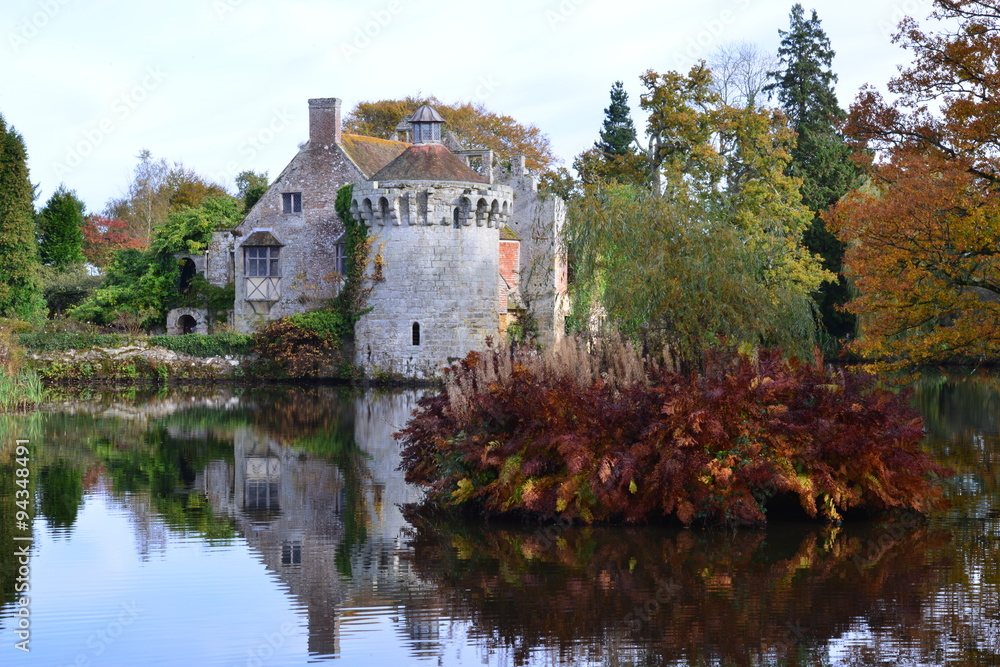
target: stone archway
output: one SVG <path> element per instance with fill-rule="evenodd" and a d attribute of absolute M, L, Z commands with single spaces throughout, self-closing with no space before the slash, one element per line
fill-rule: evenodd
<path fill-rule="evenodd" d="M 177 321 L 177 326 L 181 334 L 191 334 L 196 333 L 198 324 L 196 319 L 191 314 L 184 314 L 179 317 Z"/>

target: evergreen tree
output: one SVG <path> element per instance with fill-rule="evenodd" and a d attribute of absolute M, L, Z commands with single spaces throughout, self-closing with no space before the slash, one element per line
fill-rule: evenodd
<path fill-rule="evenodd" d="M 614 181 L 638 185 L 647 183 L 649 179 L 649 164 L 644 155 L 637 150 L 634 143 L 637 135 L 632 119 L 627 95 L 621 81 L 616 81 L 611 88 L 611 103 L 605 110 L 605 118 L 600 134 L 600 138 L 591 149 L 583 152 L 574 159 L 573 166 L 583 183 L 591 184 L 600 181 Z"/>
<path fill-rule="evenodd" d="M 23 138 L 12 128 L 8 128 L 4 119 L 0 115 L 0 316 L 32 320 L 42 315 L 44 307 L 38 280 L 38 254 L 34 231 L 33 188 L 29 180 L 26 150 Z"/>
<path fill-rule="evenodd" d="M 633 143 L 636 138 L 636 131 L 632 120 L 627 94 L 621 81 L 616 81 L 610 91 L 611 103 L 605 110 L 605 118 L 600 135 L 600 140 L 594 146 L 603 153 L 609 156 L 624 156 L 634 153 Z"/>
<path fill-rule="evenodd" d="M 60 185 L 59 189 L 52 195 L 38 216 L 39 250 L 42 263 L 58 269 L 64 269 L 72 265 L 86 261 L 82 252 L 85 204 L 76 195 L 74 191 L 68 190 L 64 185 Z"/>
<path fill-rule="evenodd" d="M 796 3 L 791 9 L 789 31 L 779 30 L 782 41 L 778 52 L 780 69 L 770 73 L 774 81 L 765 89 L 776 94 L 780 104 L 797 136 L 788 171 L 790 175 L 802 178 L 802 200 L 816 214 L 804 237 L 804 243 L 810 251 L 822 256 L 824 268 L 838 275 L 837 281 L 824 283 L 816 296 L 825 329 L 829 334 L 839 338 L 851 335 L 857 327 L 854 316 L 837 309 L 849 300 L 849 290 L 842 272 L 844 246 L 826 227 L 819 214 L 828 208 L 856 184 L 859 172 L 850 159 L 851 152 L 837 128 L 846 115 L 838 103 L 833 86 L 838 78 L 831 68 L 835 53 L 815 11 L 806 20 L 801 3 Z"/>

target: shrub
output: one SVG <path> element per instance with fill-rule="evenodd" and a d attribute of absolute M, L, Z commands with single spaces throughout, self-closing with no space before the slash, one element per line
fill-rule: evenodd
<path fill-rule="evenodd" d="M 252 337 L 249 349 L 260 356 L 262 365 L 261 372 L 279 374 L 294 378 L 315 377 L 332 373 L 331 369 L 338 361 L 339 341 L 305 326 L 298 324 L 293 317 L 285 317 L 269 323 Z"/>
<path fill-rule="evenodd" d="M 321 309 L 289 316 L 290 321 L 300 328 L 310 331 L 337 347 L 346 336 L 353 331 L 353 325 L 348 325 L 342 313 L 329 309 Z"/>
<path fill-rule="evenodd" d="M 582 341 L 570 339 L 541 355 L 521 350 L 472 353 L 449 370 L 445 390 L 420 402 L 420 410 L 397 436 L 403 443 L 403 463 L 407 481 L 428 486 L 430 502 L 443 506 L 466 507 L 483 514 L 525 513 L 540 519 L 562 518 L 606 522 L 643 522 L 671 516 L 686 524 L 763 524 L 769 501 L 794 497 L 808 516 L 836 522 L 851 509 L 930 511 L 945 502 L 936 477 L 950 473 L 920 450 L 922 422 L 903 396 L 876 389 L 870 376 L 787 360 L 774 350 L 758 356 L 708 354 L 701 374 L 680 375 L 670 365 L 642 358 L 631 345 L 617 341 L 589 346 Z"/>
<path fill-rule="evenodd" d="M 180 336 L 169 336 L 165 335 L 149 337 L 149 342 L 154 345 L 164 347 L 173 351 L 198 357 L 241 356 L 249 353 L 252 336 L 248 334 L 228 333 L 218 334 L 191 334 Z"/>
<path fill-rule="evenodd" d="M 39 376 L 24 366 L 24 351 L 18 343 L 16 335 L 7 326 L 0 326 L 0 412 L 24 411 L 33 407 L 42 400 L 44 391 Z"/>

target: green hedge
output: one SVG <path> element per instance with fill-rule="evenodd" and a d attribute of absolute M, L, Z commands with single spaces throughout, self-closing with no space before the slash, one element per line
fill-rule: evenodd
<path fill-rule="evenodd" d="M 199 357 L 207 357 L 233 355 L 246 355 L 249 351 L 250 335 L 231 333 L 206 335 L 194 334 L 179 336 L 169 336 L 135 337 L 123 334 L 57 333 L 46 334 L 20 334 L 20 343 L 31 352 L 46 352 L 67 351 L 73 349 L 86 349 L 94 347 L 113 348 L 121 347 L 133 342 L 145 342 L 170 349 L 176 352 Z"/>
<path fill-rule="evenodd" d="M 232 355 L 248 355 L 251 334 L 225 333 L 208 335 L 194 334 L 168 336 L 164 335 L 150 337 L 149 341 L 153 344 L 167 348 L 177 352 L 199 357 L 208 357 Z"/>
<path fill-rule="evenodd" d="M 85 349 L 93 347 L 111 348 L 125 346 L 132 338 L 125 334 L 104 334 L 60 332 L 58 333 L 20 334 L 20 344 L 30 351 L 37 352 L 66 351 L 73 349 Z"/>

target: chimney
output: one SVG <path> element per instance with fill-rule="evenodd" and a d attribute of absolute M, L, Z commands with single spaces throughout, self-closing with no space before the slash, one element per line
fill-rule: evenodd
<path fill-rule="evenodd" d="M 313 148 L 339 144 L 341 140 L 341 100 L 337 98 L 316 98 L 308 100 L 309 108 L 309 135 L 310 143 Z"/>

